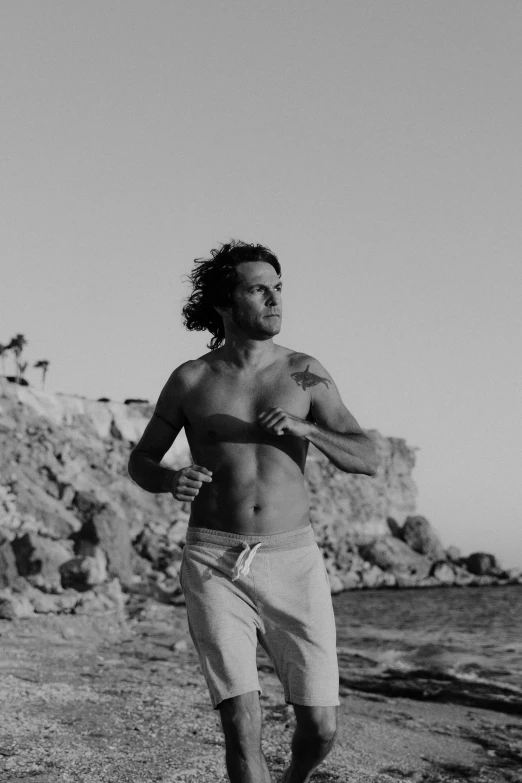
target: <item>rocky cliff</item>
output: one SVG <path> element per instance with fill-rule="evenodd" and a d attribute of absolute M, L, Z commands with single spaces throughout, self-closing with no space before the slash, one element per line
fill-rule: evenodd
<path fill-rule="evenodd" d="M 166 495 L 151 495 L 141 490 L 127 476 L 127 461 L 131 447 L 137 442 L 153 410 L 150 403 L 95 401 L 69 395 L 52 395 L 0 379 L 0 591 L 0 614 L 40 611 L 86 611 L 85 607 L 114 601 L 123 603 L 120 586 L 130 591 L 137 583 L 153 584 L 157 597 L 165 601 L 181 599 L 177 576 L 190 507 Z M 454 583 L 499 578 L 494 561 L 477 563 L 474 577 L 456 552 L 451 560 L 425 520 L 414 517 L 416 490 L 412 475 L 415 460 L 414 451 L 400 438 L 386 438 L 372 430 L 380 458 L 378 474 L 373 478 L 343 474 L 315 450 L 310 454 L 306 478 L 309 492 L 312 522 L 325 557 L 333 591 L 351 587 Z M 186 440 L 181 434 L 163 461 L 173 468 L 188 463 L 190 456 Z"/>

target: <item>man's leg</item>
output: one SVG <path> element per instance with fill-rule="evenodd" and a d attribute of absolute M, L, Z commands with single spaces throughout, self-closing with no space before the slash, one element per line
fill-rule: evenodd
<path fill-rule="evenodd" d="M 332 748 L 335 740 L 337 707 L 318 707 L 298 705 L 294 705 L 297 725 L 292 741 L 292 757 L 290 766 L 283 775 L 281 783 L 308 783 L 314 770 L 328 754 Z"/>
<path fill-rule="evenodd" d="M 259 692 L 256 690 L 223 700 L 218 707 L 225 737 L 227 770 L 231 783 L 271 783 L 271 777 L 261 747 L 261 709 L 259 699 Z"/>

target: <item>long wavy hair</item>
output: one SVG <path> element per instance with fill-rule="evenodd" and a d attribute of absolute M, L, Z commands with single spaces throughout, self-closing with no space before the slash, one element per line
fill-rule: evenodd
<path fill-rule="evenodd" d="M 211 249 L 210 258 L 195 259 L 195 268 L 187 277 L 192 286 L 192 291 L 182 310 L 184 326 L 190 331 L 201 331 L 208 330 L 213 336 L 207 347 L 214 350 L 221 346 L 225 337 L 223 321 L 215 307 L 228 307 L 232 304 L 231 295 L 238 282 L 237 268 L 239 264 L 251 261 L 262 261 L 271 264 L 280 276 L 281 266 L 276 256 L 266 247 L 259 244 L 249 244 L 235 239 L 217 249 Z"/>

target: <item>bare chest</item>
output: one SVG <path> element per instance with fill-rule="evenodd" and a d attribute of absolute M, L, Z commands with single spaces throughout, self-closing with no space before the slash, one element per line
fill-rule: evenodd
<path fill-rule="evenodd" d="M 305 419 L 308 415 L 310 408 L 310 393 L 295 382 L 290 371 L 284 371 L 275 376 L 248 378 L 220 376 L 211 376 L 193 390 L 184 407 L 186 420 L 192 430 L 219 440 L 233 429 L 240 427 L 246 432 L 251 428 L 257 427 L 256 422 L 258 414 L 271 407 L 279 407 L 292 415 Z"/>

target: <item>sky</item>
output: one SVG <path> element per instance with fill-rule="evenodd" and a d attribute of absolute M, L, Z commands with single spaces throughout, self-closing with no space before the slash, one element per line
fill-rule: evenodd
<path fill-rule="evenodd" d="M 206 335 L 184 331 L 180 313 L 193 261 L 232 238 L 268 245 L 282 261 L 284 288 L 284 321 L 279 343 L 316 356 L 334 377 L 345 403 L 363 427 L 404 439 L 417 449 L 418 512 L 430 519 L 445 545 L 494 552 L 505 566 L 522 565 L 522 427 L 521 423 L 522 357 L 522 153 L 521 149 L 522 5 L 518 0 L 311 1 L 193 0 L 189 3 L 154 1 L 7 0 L 1 5 L 0 58 L 2 107 L 0 173 L 0 343 L 20 332 L 27 336 L 27 360 L 50 359 L 47 390 L 120 400 L 133 396 L 154 400 L 174 367 L 206 351 Z M 29 369 L 27 379 L 38 386 L 38 371 Z"/>

